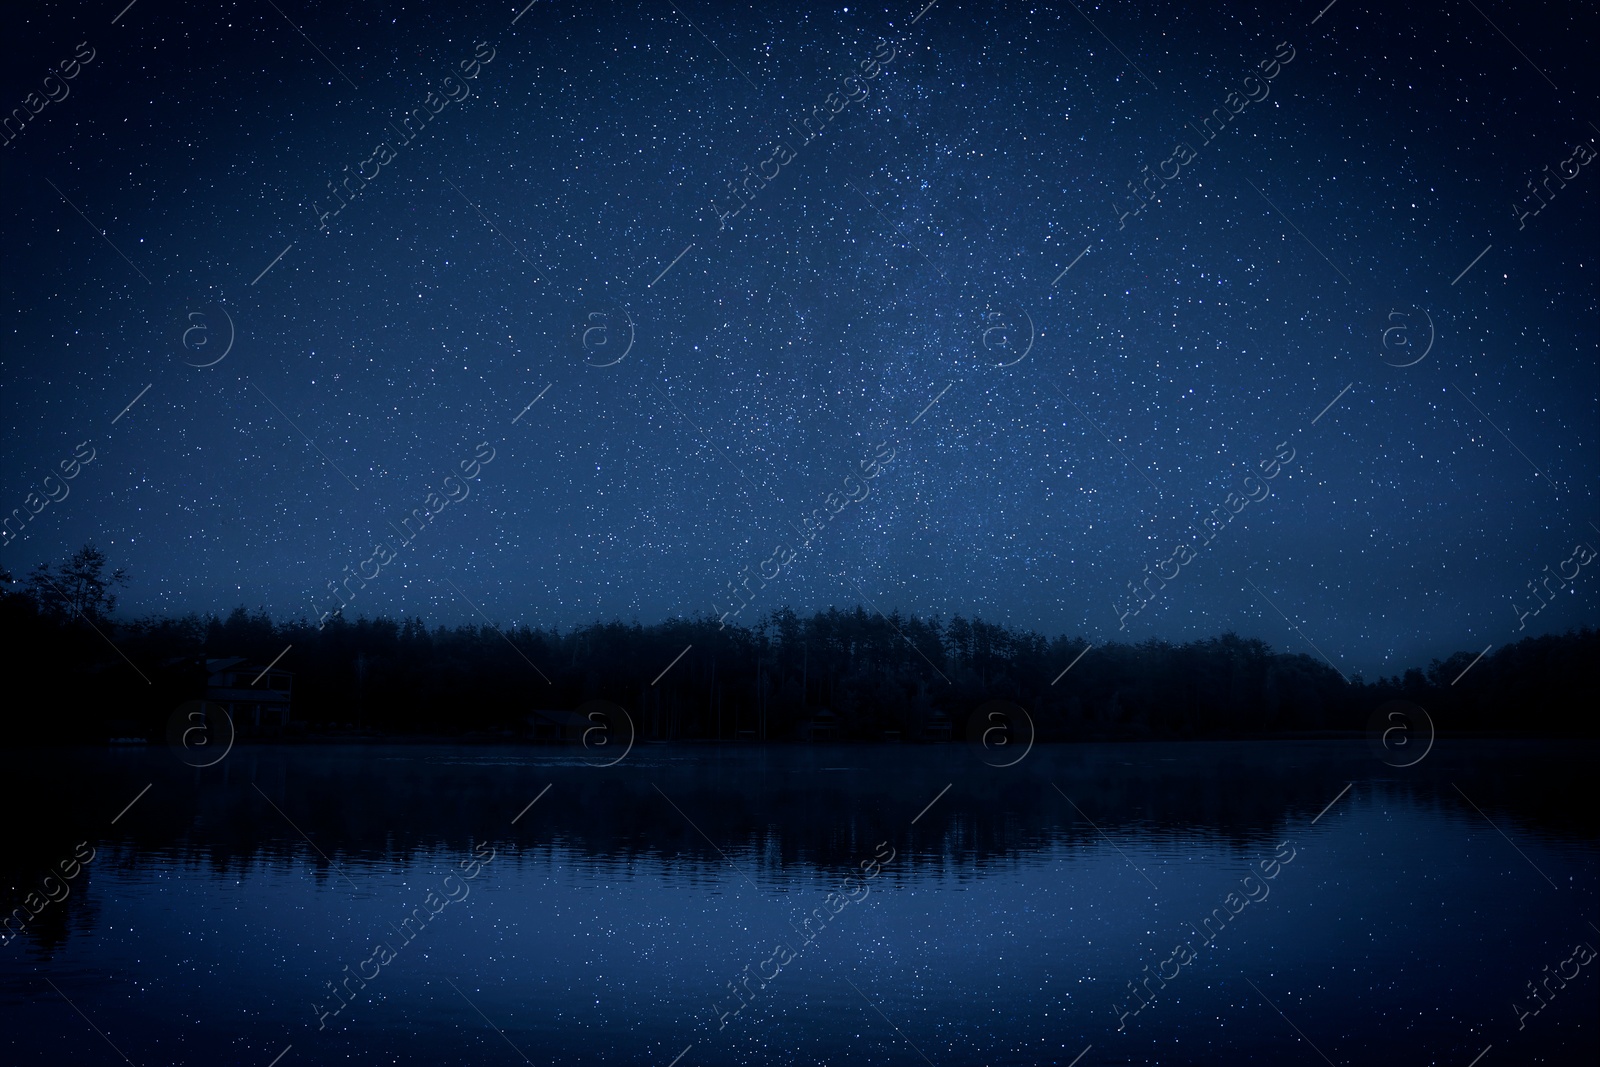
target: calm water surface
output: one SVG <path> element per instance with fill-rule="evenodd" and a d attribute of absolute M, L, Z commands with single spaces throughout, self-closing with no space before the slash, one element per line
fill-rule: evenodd
<path fill-rule="evenodd" d="M 711 1064 L 1356 1064 L 1469 1064 L 1566 1063 L 1600 1063 L 1600 963 L 1570 963 L 1580 942 L 1599 948 L 1594 745 L 1441 741 L 1417 767 L 1388 768 L 1359 741 L 1039 746 L 1013 768 L 986 767 L 966 746 L 637 747 L 616 767 L 596 768 L 569 749 L 444 746 L 240 747 L 211 769 L 186 768 L 165 748 L 0 754 L 9 825 L 0 883 L 28 926 L 0 949 L 0 1064 L 272 1064 L 398 1064 Z M 70 880 L 43 883 L 51 871 L 70 871 L 80 841 L 95 851 Z M 24 900 L 44 884 L 58 897 L 33 915 Z"/>

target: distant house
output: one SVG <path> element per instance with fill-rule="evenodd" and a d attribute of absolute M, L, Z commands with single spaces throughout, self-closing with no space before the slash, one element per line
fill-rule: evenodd
<path fill-rule="evenodd" d="M 599 724 L 573 710 L 537 710 L 528 714 L 526 721 L 532 738 L 537 741 L 582 741 L 586 730 Z"/>
<path fill-rule="evenodd" d="M 228 713 L 237 735 L 280 735 L 289 725 L 293 675 L 288 671 L 269 669 L 264 664 L 251 664 L 242 657 L 206 659 L 207 685 L 204 700 L 221 707 Z"/>
<path fill-rule="evenodd" d="M 800 730 L 801 739 L 809 741 L 837 741 L 839 737 L 839 725 L 838 716 L 829 709 L 814 709 L 809 718 L 801 723 Z"/>
<path fill-rule="evenodd" d="M 921 733 L 924 740 L 930 742 L 947 742 L 951 740 L 952 734 L 952 725 L 948 716 L 943 711 L 935 710 L 923 721 Z"/>

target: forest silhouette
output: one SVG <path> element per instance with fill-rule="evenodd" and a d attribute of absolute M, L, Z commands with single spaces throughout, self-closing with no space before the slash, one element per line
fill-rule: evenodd
<path fill-rule="evenodd" d="M 294 675 L 291 737 L 335 734 L 506 739 L 530 736 L 530 715 L 606 699 L 627 710 L 642 738 L 681 740 L 922 740 L 964 737 L 987 702 L 1010 701 L 1026 710 L 1040 741 L 1314 735 L 1369 731 L 1388 701 L 1420 704 L 1440 732 L 1593 737 L 1592 697 L 1600 670 L 1600 632 L 1590 628 L 1524 639 L 1482 655 L 1465 651 L 1389 678 L 1347 680 L 1322 660 L 1231 633 L 1178 645 L 1159 640 L 1092 647 L 1082 637 L 1054 637 L 958 615 L 946 620 L 832 608 L 804 617 L 785 606 L 746 625 L 722 627 L 710 616 L 654 623 L 597 622 L 568 629 L 428 626 L 421 618 L 275 622 L 263 611 L 117 621 L 110 589 L 126 579 L 90 544 L 58 568 L 38 567 L 25 583 L 0 574 L 0 624 L 11 656 L 62 697 L 70 716 L 14 714 L 9 725 L 12 741 L 94 742 L 118 735 L 161 737 L 175 708 L 204 696 L 207 658 L 240 657 L 263 667 L 291 647 L 277 668 Z"/>

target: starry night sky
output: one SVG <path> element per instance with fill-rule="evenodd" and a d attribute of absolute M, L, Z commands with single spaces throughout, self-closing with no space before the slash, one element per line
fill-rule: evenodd
<path fill-rule="evenodd" d="M 1273 5 L 955 3 L 828 6 L 707 2 L 350 5 L 284 0 L 201 5 L 118 1 L 34 6 L 7 19 L 2 106 L 31 116 L 1 149 L 4 335 L 0 335 L 0 514 L 68 486 L 0 550 L 0 565 L 19 576 L 92 540 L 130 574 L 123 615 L 256 608 L 310 620 L 335 602 L 327 590 L 415 510 L 443 507 L 345 612 L 545 626 L 720 613 L 738 605 L 726 592 L 847 493 L 856 494 L 733 622 L 785 605 L 969 616 L 1099 641 L 1196 638 L 1233 630 L 1370 675 L 1598 620 L 1595 566 L 1585 566 L 1535 617 L 1529 585 L 1596 544 L 1597 332 L 1594 14 L 1578 4 L 1449 3 L 1395 11 L 1351 0 Z M 1187 544 L 1194 556 L 1141 611 L 1128 591 Z M 1172 173 L 1178 141 L 1193 154 L 1144 207 L 1129 183 Z M 94 454 L 70 482 L 44 482 L 83 441 Z M 1206 544 L 1204 518 L 1266 488 Z M 328 185 L 359 171 L 371 179 L 338 212 Z M 1209 142 L 1196 126 L 1216 108 L 1230 120 Z M 494 456 L 458 496 L 481 441 Z"/>

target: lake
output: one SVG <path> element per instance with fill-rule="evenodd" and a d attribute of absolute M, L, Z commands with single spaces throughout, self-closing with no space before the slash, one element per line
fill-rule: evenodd
<path fill-rule="evenodd" d="M 0 953 L 0 1061 L 9 1064 L 586 1064 L 1275 1064 L 1600 1063 L 1600 972 L 1597 891 L 1595 744 L 1442 739 L 1413 767 L 1386 766 L 1361 740 L 1036 746 L 1010 767 L 965 745 L 637 746 L 612 767 L 579 748 L 418 745 L 237 746 L 214 767 L 186 767 L 167 746 L 5 752 L 0 758 L 9 827 L 0 879 L 13 920 Z"/>

